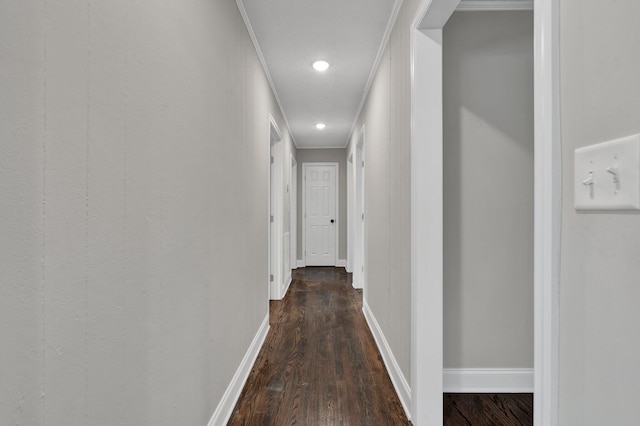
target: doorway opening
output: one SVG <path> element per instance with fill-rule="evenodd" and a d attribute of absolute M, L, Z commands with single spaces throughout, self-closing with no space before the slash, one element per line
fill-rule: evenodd
<path fill-rule="evenodd" d="M 412 26 L 412 156 L 412 307 L 411 390 L 412 420 L 417 424 L 442 424 L 443 360 L 443 174 L 443 28 L 461 0 L 423 0 Z M 557 291 L 560 205 L 560 167 L 558 119 L 558 6 L 551 0 L 535 0 L 534 23 L 535 136 L 534 141 L 534 312 L 534 421 L 536 425 L 557 424 Z M 478 7 L 518 8 L 526 4 L 530 9 L 534 2 L 497 1 L 493 2 L 477 2 Z M 475 2 L 463 2 L 467 7 Z"/>
<path fill-rule="evenodd" d="M 269 300 L 280 300 L 283 296 L 283 280 L 284 276 L 283 259 L 283 183 L 283 143 L 281 133 L 273 117 L 269 116 L 270 128 L 270 181 L 269 210 L 269 275 L 268 279 L 269 287 Z"/>
<path fill-rule="evenodd" d="M 297 207 L 298 203 L 297 190 L 298 190 L 297 179 L 298 170 L 296 158 L 291 154 L 290 184 L 289 190 L 290 194 L 289 201 L 290 199 L 290 209 L 289 213 L 290 223 L 290 269 L 297 269 Z"/>
<path fill-rule="evenodd" d="M 365 292 L 365 283 L 366 259 L 365 250 L 366 246 L 365 241 L 365 221 L 366 219 L 365 210 L 365 129 L 363 126 L 354 152 L 355 158 L 355 177 L 354 182 L 355 186 L 354 209 L 353 221 L 354 225 L 354 244 L 355 244 L 353 268 L 353 286 Z"/>
<path fill-rule="evenodd" d="M 348 184 L 347 188 L 349 205 L 348 206 L 348 232 L 349 236 L 348 240 L 347 271 L 352 273 L 352 284 L 354 288 L 364 290 L 365 284 L 365 217 L 364 195 L 365 185 L 364 181 L 365 177 L 365 163 L 364 159 L 365 135 L 365 127 L 363 126 L 360 131 L 357 141 L 349 153 L 348 158 Z"/>
<path fill-rule="evenodd" d="M 476 10 L 458 9 L 449 19 L 443 30 L 443 315 L 443 390 L 447 393 L 470 393 L 531 394 L 533 390 L 533 217 L 534 112 L 533 89 L 533 14 L 531 10 Z"/>
<path fill-rule="evenodd" d="M 346 271 L 349 273 L 353 273 L 354 266 L 355 238 L 355 182 L 354 153 L 352 152 L 348 154 L 347 161 L 347 248 Z"/>

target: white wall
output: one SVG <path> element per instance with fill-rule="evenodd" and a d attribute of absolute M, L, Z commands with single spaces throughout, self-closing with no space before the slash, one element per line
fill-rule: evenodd
<path fill-rule="evenodd" d="M 116 0 L 105 2 L 86 0 L 58 2 L 44 1 L 4 2 L 0 5 L 0 230 L 0 341 L 0 418 L 15 425 L 117 425 L 203 425 L 209 420 L 268 310 L 267 299 L 267 261 L 269 133 L 268 113 L 275 115 L 282 131 L 286 129 L 234 1 L 170 0 L 164 2 Z"/>
<path fill-rule="evenodd" d="M 640 132 L 640 60 L 638 54 L 640 3 L 635 0 L 604 2 L 593 0 L 562 0 L 561 5 L 561 88 L 563 163 L 563 207 L 560 296 L 560 425 L 637 424 L 640 417 L 640 363 L 640 311 L 637 306 L 640 299 L 640 217 L 636 214 L 577 214 L 573 206 L 573 152 L 576 148 Z"/>
<path fill-rule="evenodd" d="M 0 5 L 0 80 L 0 236 L 0 360 L 0 419 L 13 425 L 42 425 L 41 406 L 41 379 L 43 368 L 42 340 L 43 330 L 41 300 L 44 250 L 42 235 L 43 225 L 42 202 L 44 167 L 43 132 L 43 97 L 44 71 L 42 58 L 44 26 L 44 12 L 41 4 L 34 2 L 12 2 L 11 7 L 6 1 Z"/>
<path fill-rule="evenodd" d="M 297 235 L 297 251 L 298 259 L 303 259 L 303 253 L 304 249 L 302 241 L 303 229 L 302 207 L 304 202 L 302 194 L 303 186 L 302 164 L 314 162 L 334 162 L 339 163 L 338 183 L 339 185 L 338 191 L 339 203 L 338 231 L 339 235 L 337 259 L 346 260 L 347 254 L 347 158 L 345 149 L 297 149 L 296 154 L 298 179 L 297 190 L 297 201 L 298 205 L 297 212 L 297 224 L 298 228 Z"/>
<path fill-rule="evenodd" d="M 446 368 L 533 368 L 533 362 L 533 104 L 533 13 L 521 12 L 455 12 L 444 28 L 443 50 L 444 102 L 444 364 Z"/>
<path fill-rule="evenodd" d="M 410 65 L 410 26 L 419 4 L 419 0 L 404 0 L 398 17 L 361 114 L 358 119 L 346 151 L 352 154 L 358 142 L 360 129 L 366 126 L 365 157 L 365 226 L 366 230 L 365 297 L 385 337 L 405 379 L 410 381 L 410 335 L 411 325 L 410 286 L 410 134 L 411 130 Z"/>

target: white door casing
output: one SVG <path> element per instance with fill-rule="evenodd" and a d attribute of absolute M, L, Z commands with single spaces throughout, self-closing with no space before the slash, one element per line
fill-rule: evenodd
<path fill-rule="evenodd" d="M 412 228 L 411 383 L 412 422 L 417 425 L 442 425 L 442 165 L 442 29 L 460 0 L 422 0 L 411 29 L 412 71 L 412 168 Z M 561 170 L 558 85 L 559 77 L 559 5 L 555 0 L 534 0 L 535 151 L 534 302 L 534 424 L 554 426 L 558 423 L 558 298 L 561 201 Z M 524 2 L 496 1 L 490 7 L 521 7 Z"/>
<path fill-rule="evenodd" d="M 303 163 L 303 169 L 304 182 L 303 187 L 304 192 L 303 199 L 304 203 L 303 222 L 304 252 L 305 266 L 336 266 L 338 223 L 337 217 L 338 207 L 338 163 Z"/>
<path fill-rule="evenodd" d="M 290 261 L 291 269 L 297 269 L 297 162 L 293 154 L 291 157 L 290 196 L 290 240 L 291 238 L 290 247 Z"/>
<path fill-rule="evenodd" d="M 349 172 L 348 197 L 349 204 L 348 213 L 348 232 L 349 236 L 348 245 L 348 263 L 349 267 L 348 272 L 352 272 L 352 284 L 354 288 L 364 290 L 365 258 L 365 241 L 364 222 L 365 218 L 364 209 L 364 153 L 365 127 L 363 124 L 356 142 L 352 147 L 348 159 Z"/>
<path fill-rule="evenodd" d="M 347 251 L 346 272 L 353 273 L 354 258 L 355 246 L 354 248 L 355 240 L 355 192 L 354 159 L 354 155 L 352 152 L 347 159 L 347 240 Z"/>
<path fill-rule="evenodd" d="M 355 236 L 355 249 L 354 260 L 353 287 L 364 290 L 366 298 L 365 281 L 365 273 L 366 269 L 365 262 L 366 258 L 365 253 L 366 244 L 365 243 L 365 222 L 366 218 L 365 211 L 365 161 L 364 157 L 365 147 L 365 129 L 363 125 L 361 130 L 359 139 L 355 149 L 355 212 L 355 216 L 354 220 L 355 228 L 354 232 Z"/>
<path fill-rule="evenodd" d="M 284 275 L 283 270 L 283 194 L 283 144 L 280 131 L 273 117 L 269 116 L 270 152 L 270 180 L 269 209 L 269 281 L 269 299 L 278 300 L 282 298 L 283 284 L 283 279 Z"/>

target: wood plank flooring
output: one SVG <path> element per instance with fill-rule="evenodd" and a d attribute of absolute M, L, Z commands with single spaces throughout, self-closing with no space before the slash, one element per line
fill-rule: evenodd
<path fill-rule="evenodd" d="M 271 328 L 228 425 L 405 425 L 409 424 L 362 313 L 362 292 L 352 289 L 350 277 L 343 268 L 313 268 L 296 269 L 291 287 L 284 301 L 271 302 L 270 322 Z"/>
<path fill-rule="evenodd" d="M 298 425 L 305 426 L 328 425 L 364 425 L 369 426 L 410 425 L 389 378 L 383 362 L 362 313 L 362 292 L 352 289 L 350 275 L 342 268 L 309 267 L 295 270 L 292 284 L 284 301 L 270 302 L 270 331 L 235 408 L 228 425 Z M 533 399 L 531 394 L 444 394 L 444 426 L 532 426 Z"/>
<path fill-rule="evenodd" d="M 444 394 L 444 426 L 533 426 L 533 394 Z"/>

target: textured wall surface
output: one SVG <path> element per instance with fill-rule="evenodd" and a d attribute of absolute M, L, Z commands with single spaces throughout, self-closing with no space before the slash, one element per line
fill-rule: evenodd
<path fill-rule="evenodd" d="M 175 0 L 163 1 L 42 1 L 0 3 L 0 214 L 0 423 L 16 425 L 203 425 L 209 420 L 267 312 L 267 258 L 269 135 L 268 113 L 275 115 L 290 153 L 290 140 L 254 49 L 234 1 Z"/>
<path fill-rule="evenodd" d="M 445 26 L 443 44 L 444 106 L 444 364 L 446 368 L 533 368 L 533 207 L 534 102 L 533 83 L 533 12 L 459 12 L 454 14 Z"/>
<path fill-rule="evenodd" d="M 0 422 L 13 425 L 37 425 L 42 423 L 41 381 L 43 366 L 43 309 L 42 305 L 44 248 L 43 231 L 44 149 L 43 92 L 45 71 L 43 65 L 44 12 L 41 4 L 34 2 L 12 2 L 10 8 L 5 1 L 0 7 L 0 100 L 0 338 Z"/>
<path fill-rule="evenodd" d="M 347 149 L 352 154 L 359 139 L 361 127 L 365 126 L 365 225 L 366 241 L 365 268 L 366 274 L 365 297 L 386 338 L 406 380 L 410 382 L 410 343 L 411 318 L 410 295 L 411 290 L 410 273 L 410 164 L 411 100 L 410 96 L 411 74 L 410 49 L 410 27 L 419 4 L 418 0 L 404 1 L 361 114 L 358 119 Z"/>
<path fill-rule="evenodd" d="M 614 2 L 563 0 L 561 4 L 561 87 L 563 166 L 563 207 L 560 296 L 560 425 L 637 424 L 639 419 L 640 379 L 640 312 L 637 307 L 640 296 L 640 216 L 636 214 L 577 214 L 573 206 L 573 149 L 640 132 L 640 60 L 638 54 L 640 3 L 634 0 L 622 0 Z"/>
<path fill-rule="evenodd" d="M 303 163 L 322 162 L 335 162 L 339 163 L 338 183 L 339 199 L 339 239 L 338 243 L 339 249 L 336 259 L 346 259 L 347 255 L 347 161 L 345 149 L 297 149 L 296 158 L 298 162 L 297 173 L 298 184 L 297 189 L 298 216 L 297 221 L 298 228 L 297 235 L 298 240 L 297 247 L 297 258 L 302 259 L 303 248 L 302 239 L 303 232 L 302 227 L 303 222 L 302 215 L 303 198 L 302 194 L 303 182 Z"/>

